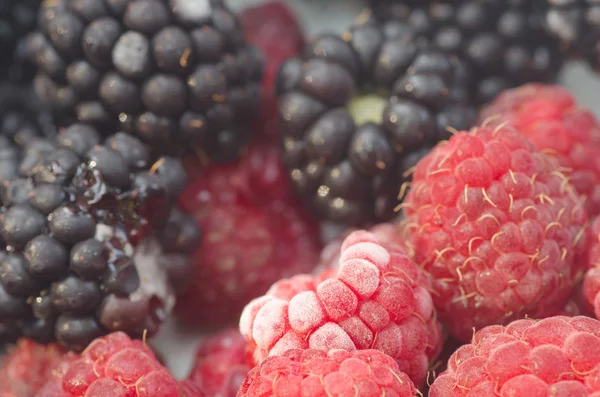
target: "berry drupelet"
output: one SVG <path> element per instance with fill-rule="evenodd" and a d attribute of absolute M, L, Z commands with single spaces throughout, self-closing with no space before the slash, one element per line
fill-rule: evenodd
<path fill-rule="evenodd" d="M 395 21 L 380 23 L 369 16 L 361 17 L 350 30 L 338 37 L 330 34 L 321 35 L 307 45 L 302 56 L 290 59 L 282 65 L 277 81 L 279 126 L 283 147 L 283 158 L 296 189 L 316 210 L 322 218 L 336 222 L 356 225 L 393 218 L 399 201 L 398 196 L 412 166 L 438 141 L 449 137 L 448 126 L 459 129 L 470 126 L 476 114 L 469 97 L 470 71 L 458 58 L 427 45 L 421 45 L 410 32 L 395 29 Z"/>
<path fill-rule="evenodd" d="M 2 80 L 16 83 L 29 81 L 34 76 L 35 72 L 33 66 L 28 60 L 26 54 L 26 36 L 35 29 L 37 10 L 42 2 L 39 0 L 0 0 L 0 53 L 2 57 L 0 61 L 0 74 Z"/>
<path fill-rule="evenodd" d="M 175 291 L 189 276 L 189 270 L 182 252 L 192 247 L 199 234 L 192 221 L 169 207 L 186 183 L 186 174 L 178 160 L 164 156 L 152 164 L 149 151 L 139 139 L 120 132 L 103 139 L 94 128 L 83 124 L 74 124 L 64 129 L 54 139 L 44 138 L 32 139 L 3 157 L 1 186 L 0 235 L 4 248 L 0 253 L 0 343 L 10 341 L 16 336 L 23 335 L 44 343 L 56 340 L 71 350 L 82 350 L 93 339 L 110 331 L 123 331 L 135 336 L 154 333 L 174 304 Z"/>
<path fill-rule="evenodd" d="M 446 0 L 431 2 L 412 0 L 370 0 L 374 13 L 378 18 L 396 20 L 399 24 L 397 28 L 415 31 L 421 38 L 434 43 L 450 53 L 459 55 L 469 63 L 475 73 L 474 86 L 475 97 L 479 104 L 487 103 L 503 90 L 533 81 L 540 82 L 553 82 L 562 64 L 558 41 L 549 35 L 544 28 L 544 18 L 547 7 L 546 0 Z"/>
<path fill-rule="evenodd" d="M 262 59 L 258 52 L 243 41 L 243 30 L 236 18 L 221 1 L 157 0 L 114 1 L 102 0 L 76 1 L 58 0 L 43 3 L 39 14 L 37 31 L 30 36 L 28 53 L 36 60 L 39 71 L 34 82 L 37 92 L 55 113 L 60 124 L 74 120 L 102 127 L 120 125 L 120 129 L 137 136 L 149 144 L 156 153 L 174 155 L 193 153 L 203 159 L 225 161 L 234 160 L 249 139 L 248 121 L 257 116 L 260 102 L 260 80 L 262 73 Z"/>

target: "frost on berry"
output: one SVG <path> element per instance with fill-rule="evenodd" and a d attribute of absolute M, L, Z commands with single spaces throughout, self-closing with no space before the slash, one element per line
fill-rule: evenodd
<path fill-rule="evenodd" d="M 537 321 L 528 319 L 515 321 L 507 326 L 489 326 L 477 332 L 473 337 L 471 344 L 462 346 L 450 357 L 447 369 L 436 379 L 431 387 L 429 397 L 504 396 L 539 396 L 548 397 L 571 396 L 596 396 L 600 389 L 600 322 L 587 317 L 576 317 L 556 316 Z"/>
<path fill-rule="evenodd" d="M 314 350 L 290 350 L 279 356 L 270 357 L 250 371 L 237 395 L 239 397 L 297 397 L 308 396 L 315 397 L 348 396 L 364 397 L 373 396 L 413 397 L 417 391 L 408 376 L 400 370 L 397 363 L 390 357 L 377 350 L 362 350 L 350 352 L 337 349 L 326 351 Z"/>
<path fill-rule="evenodd" d="M 587 239 L 587 219 L 581 198 L 573 188 L 556 159 L 536 150 L 533 144 L 512 127 L 500 125 L 493 128 L 480 127 L 456 134 L 448 141 L 438 144 L 415 168 L 412 187 L 404 203 L 403 240 L 411 256 L 432 278 L 433 300 L 442 320 L 446 322 L 452 334 L 465 342 L 471 337 L 473 328 L 479 329 L 490 324 L 505 324 L 513 319 L 528 316 L 538 318 L 556 314 L 563 310 L 570 293 L 582 276 L 582 261 Z"/>
<path fill-rule="evenodd" d="M 289 279 L 280 280 L 272 286 L 266 295 L 250 302 L 245 308 L 240 319 L 240 331 L 248 341 L 256 363 L 260 363 L 268 357 L 281 354 L 290 349 L 314 349 L 326 351 L 337 349 L 351 351 L 359 349 L 378 349 L 398 360 L 401 370 L 407 373 L 416 384 L 422 384 L 430 361 L 439 353 L 442 338 L 440 326 L 436 318 L 431 296 L 428 291 L 428 280 L 398 245 L 382 243 L 375 234 L 364 231 L 357 231 L 348 236 L 342 247 L 337 271 L 329 271 L 320 276 L 299 275 Z"/>

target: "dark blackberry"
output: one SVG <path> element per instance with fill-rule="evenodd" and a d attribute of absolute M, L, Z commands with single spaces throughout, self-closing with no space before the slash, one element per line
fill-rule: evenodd
<path fill-rule="evenodd" d="M 585 59 L 591 67 L 600 72 L 600 2 L 592 0 L 547 0 L 550 6 L 546 18 L 546 25 L 550 33 L 560 40 L 568 56 Z"/>
<path fill-rule="evenodd" d="M 262 73 L 262 59 L 256 50 L 244 42 L 242 29 L 235 15 L 227 9 L 221 0 L 135 0 L 123 1 L 95 0 L 79 1 L 57 0 L 42 3 L 38 20 L 38 30 L 29 39 L 29 50 L 39 69 L 35 81 L 36 91 L 50 107 L 60 122 L 72 120 L 88 123 L 109 131 L 117 128 L 137 136 L 152 147 L 157 154 L 179 155 L 192 153 L 205 159 L 216 161 L 229 161 L 236 158 L 249 139 L 248 121 L 257 116 L 260 99 L 260 80 Z"/>
<path fill-rule="evenodd" d="M 544 16 L 547 9 L 546 0 L 445 0 L 426 2 L 419 0 L 371 0 L 372 8 L 375 15 L 384 20 L 392 19 L 398 22 L 402 29 L 414 30 L 420 37 L 433 43 L 451 53 L 460 55 L 470 64 L 474 74 L 476 99 L 479 104 L 487 103 L 503 90 L 529 82 L 554 82 L 562 64 L 563 58 L 559 50 L 559 43 L 547 33 L 544 27 Z"/>
<path fill-rule="evenodd" d="M 152 335 L 174 305 L 175 294 L 189 278 L 190 269 L 186 260 L 186 253 L 191 250 L 198 239 L 194 221 L 171 209 L 186 180 L 185 172 L 179 161 L 165 156 L 152 163 L 149 150 L 140 140 L 124 133 L 118 133 L 103 139 L 93 127 L 83 124 L 74 124 L 64 129 L 54 138 L 34 138 L 2 157 L 2 168 L 15 171 L 2 173 L 0 221 L 0 238 L 5 246 L 0 255 L 0 338 L 3 343 L 21 334 L 41 342 L 58 341 L 71 350 L 82 350 L 95 337 L 108 332 L 120 330 L 139 337 L 146 331 Z"/>
<path fill-rule="evenodd" d="M 283 142 L 283 158 L 295 187 L 323 218 L 341 223 L 357 225 L 375 221 L 383 221 L 394 217 L 402 185 L 407 182 L 410 168 L 434 144 L 449 137 L 448 126 L 460 129 L 470 127 L 476 113 L 469 98 L 470 73 L 466 65 L 454 56 L 428 45 L 422 45 L 410 34 L 388 28 L 390 23 L 383 24 L 367 17 L 341 36 L 321 35 L 307 45 L 302 57 L 289 59 L 281 68 L 277 84 L 280 131 Z"/>
<path fill-rule="evenodd" d="M 36 25 L 36 15 L 42 0 L 0 0 L 0 53 L 2 56 L 0 59 L 0 74 L 2 80 L 17 83 L 29 81 L 33 78 L 35 71 L 32 63 L 27 59 L 26 48 L 26 36 L 34 30 Z"/>

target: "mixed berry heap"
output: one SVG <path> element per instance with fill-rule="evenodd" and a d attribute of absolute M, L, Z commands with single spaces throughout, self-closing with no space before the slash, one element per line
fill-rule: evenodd
<path fill-rule="evenodd" d="M 37 92 L 54 112 L 59 122 L 74 120 L 104 127 L 120 124 L 120 129 L 136 135 L 160 154 L 179 154 L 192 151 L 201 158 L 222 161 L 234 159 L 248 140 L 247 121 L 255 117 L 260 99 L 260 82 L 262 62 L 257 51 L 244 43 L 242 30 L 235 15 L 227 9 L 221 0 L 193 1 L 186 0 L 76 1 L 59 0 L 42 2 L 37 31 L 30 38 L 29 51 L 39 67 L 35 82 Z"/>
<path fill-rule="evenodd" d="M 0 79 L 14 83 L 29 82 L 35 73 L 35 69 L 31 63 L 27 58 L 27 35 L 35 29 L 37 11 L 41 3 L 41 0 L 0 0 L 0 53 L 2 57 L 0 61 Z"/>
<path fill-rule="evenodd" d="M 502 324 L 524 316 L 539 318 L 555 314 L 562 310 L 573 288 L 581 277 L 583 269 L 582 261 L 587 242 L 587 217 L 582 200 L 561 170 L 558 160 L 541 152 L 514 127 L 507 123 L 494 128 L 478 127 L 456 134 L 449 140 L 439 144 L 416 165 L 411 189 L 404 203 L 404 239 L 412 257 L 433 279 L 433 299 L 441 318 L 456 337 L 464 341 L 471 337 L 473 330 L 492 324 Z"/>
<path fill-rule="evenodd" d="M 551 82 L 555 80 L 563 60 L 559 50 L 559 43 L 544 30 L 544 23 L 546 0 L 444 0 L 440 1 L 400 0 L 371 0 L 373 11 L 378 18 L 397 20 L 396 30 L 412 30 L 422 39 L 435 44 L 449 53 L 458 55 L 470 65 L 474 73 L 473 85 L 474 95 L 479 105 L 491 100 L 503 90 L 533 81 Z"/>
<path fill-rule="evenodd" d="M 91 126 L 75 123 L 53 138 L 30 139 L 4 159 L 0 219 L 0 235 L 5 248 L 0 254 L 0 328 L 3 342 L 16 335 L 23 334 L 41 342 L 57 340 L 69 349 L 80 350 L 96 337 L 108 331 L 119 330 L 140 336 L 146 330 L 152 335 L 174 304 L 174 286 L 182 285 L 189 276 L 186 260 L 170 252 L 187 249 L 195 243 L 198 233 L 187 233 L 195 224 L 171 210 L 171 204 L 186 184 L 186 174 L 178 160 L 166 157 L 151 162 L 148 150 L 139 139 L 119 132 L 103 140 Z M 165 227 L 163 232 L 155 238 L 151 233 L 159 227 Z"/>
<path fill-rule="evenodd" d="M 283 158 L 296 189 L 323 218 L 351 225 L 394 218 L 401 186 L 407 179 L 407 171 L 438 141 L 450 137 L 447 127 L 468 128 L 476 116 L 469 95 L 471 71 L 459 59 L 431 46 L 421 46 L 412 33 L 393 28 L 394 22 L 381 23 L 367 16 L 340 37 L 328 34 L 319 36 L 306 46 L 303 56 L 290 59 L 281 68 L 278 80 L 280 132 L 283 143 Z"/>

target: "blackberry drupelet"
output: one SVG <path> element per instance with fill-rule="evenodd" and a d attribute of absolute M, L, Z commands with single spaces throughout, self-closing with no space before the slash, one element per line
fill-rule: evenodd
<path fill-rule="evenodd" d="M 244 42 L 242 29 L 233 13 L 219 0 L 135 0 L 123 1 L 93 0 L 79 1 L 57 0 L 43 2 L 38 20 L 38 29 L 29 39 L 29 52 L 39 68 L 35 81 L 36 91 L 52 109 L 61 124 L 73 120 L 87 123 L 110 131 L 116 128 L 138 136 L 158 154 L 180 155 L 192 152 L 204 160 L 227 161 L 235 159 L 249 139 L 248 121 L 257 117 L 260 100 L 260 80 L 262 73 L 262 59 L 258 51 Z"/>
<path fill-rule="evenodd" d="M 164 156 L 152 164 L 149 151 L 139 139 L 123 133 L 117 133 L 103 140 L 95 129 L 85 124 L 74 124 L 64 129 L 54 139 L 44 138 L 30 139 L 10 156 L 3 156 L 1 188 L 0 237 L 5 247 L 0 253 L 0 341 L 4 343 L 21 334 L 41 342 L 58 341 L 71 350 L 82 350 L 94 338 L 105 333 L 120 330 L 136 336 L 155 332 L 173 306 L 176 290 L 185 284 L 191 270 L 186 261 L 185 252 L 192 249 L 199 236 L 194 221 L 171 209 L 173 201 L 186 184 L 186 174 L 178 160 Z M 5 169 L 15 170 L 11 175 Z"/>
<path fill-rule="evenodd" d="M 546 16 L 546 25 L 550 33 L 560 40 L 564 46 L 568 56 L 576 58 L 583 58 L 595 71 L 600 71 L 600 2 L 592 0 L 545 0 L 549 3 L 550 7 Z"/>
<path fill-rule="evenodd" d="M 396 22 L 381 23 L 367 16 L 341 36 L 321 35 L 306 46 L 303 56 L 286 61 L 280 71 L 277 84 L 280 128 L 283 144 L 283 160 L 287 167 L 296 190 L 309 202 L 321 217 L 335 222 L 356 225 L 393 218 L 400 200 L 399 196 L 409 178 L 410 168 L 438 141 L 449 137 L 448 127 L 469 128 L 476 114 L 469 95 L 471 73 L 467 66 L 456 57 L 428 45 L 422 45 L 408 32 L 394 29 Z"/>
<path fill-rule="evenodd" d="M 37 11 L 42 0 L 0 0 L 0 53 L 2 56 L 0 59 L 0 74 L 2 80 L 17 83 L 29 81 L 33 78 L 35 71 L 32 63 L 27 59 L 26 52 L 26 36 L 35 29 Z"/>
<path fill-rule="evenodd" d="M 527 82 L 554 82 L 562 64 L 562 57 L 557 40 L 547 33 L 544 27 L 544 16 L 547 9 L 547 0 L 446 0 L 427 2 L 416 0 L 370 0 L 375 15 L 382 19 L 392 19 L 399 22 L 398 28 L 414 30 L 421 38 L 432 42 L 451 53 L 460 55 L 470 64 L 474 73 L 476 99 L 479 105 L 489 102 L 504 89 L 518 86 Z"/>

